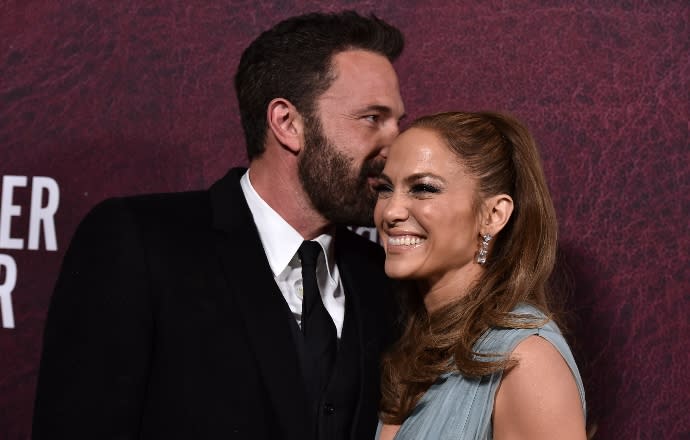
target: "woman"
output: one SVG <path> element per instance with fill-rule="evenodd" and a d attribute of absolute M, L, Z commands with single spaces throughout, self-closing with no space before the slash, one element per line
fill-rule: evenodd
<path fill-rule="evenodd" d="M 522 125 L 510 117 L 492 113 L 444 113 L 420 118 L 392 144 L 378 187 L 375 221 L 386 251 L 386 274 L 401 281 L 405 329 L 394 349 L 383 359 L 382 401 L 377 439 L 585 439 L 585 399 L 581 380 L 571 352 L 550 315 L 546 284 L 555 262 L 557 227 L 555 213 L 533 139 Z"/>

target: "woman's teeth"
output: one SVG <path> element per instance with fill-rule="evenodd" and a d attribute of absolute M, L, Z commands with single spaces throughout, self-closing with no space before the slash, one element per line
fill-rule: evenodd
<path fill-rule="evenodd" d="M 419 237 L 413 236 L 400 236 L 396 237 L 388 237 L 388 245 L 400 246 L 404 245 L 406 246 L 417 245 L 423 242 L 425 239 Z"/>

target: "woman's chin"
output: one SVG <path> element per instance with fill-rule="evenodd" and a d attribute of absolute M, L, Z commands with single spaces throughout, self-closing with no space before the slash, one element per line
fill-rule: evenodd
<path fill-rule="evenodd" d="M 392 265 L 386 264 L 385 268 L 385 272 L 388 277 L 392 279 L 401 280 L 407 280 L 414 279 L 413 272 L 407 268 L 400 267 L 399 265 Z"/>

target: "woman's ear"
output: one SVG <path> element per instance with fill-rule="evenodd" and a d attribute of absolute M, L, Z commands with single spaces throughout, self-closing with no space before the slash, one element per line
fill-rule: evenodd
<path fill-rule="evenodd" d="M 269 104 L 267 108 L 267 116 L 268 126 L 274 137 L 282 146 L 295 154 L 299 153 L 302 148 L 304 138 L 303 133 L 303 119 L 293 104 L 285 98 L 275 98 Z"/>
<path fill-rule="evenodd" d="M 483 221 L 480 230 L 481 235 L 488 234 L 495 236 L 503 229 L 508 222 L 512 214 L 514 206 L 512 198 L 506 194 L 501 194 L 488 198 L 484 203 Z"/>

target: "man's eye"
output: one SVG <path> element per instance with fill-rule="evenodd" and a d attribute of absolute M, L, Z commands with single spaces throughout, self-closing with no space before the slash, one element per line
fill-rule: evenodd
<path fill-rule="evenodd" d="M 363 117 L 365 119 L 373 123 L 374 123 L 378 122 L 379 118 L 379 115 L 367 115 Z"/>

